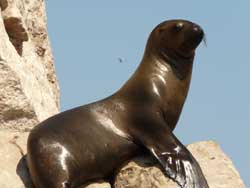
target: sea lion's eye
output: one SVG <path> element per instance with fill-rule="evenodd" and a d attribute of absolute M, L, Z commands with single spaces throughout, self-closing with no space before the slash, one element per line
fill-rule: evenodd
<path fill-rule="evenodd" d="M 177 23 L 174 27 L 174 30 L 178 32 L 178 31 L 182 30 L 182 29 L 184 26 L 185 25 L 181 22 Z"/>
<path fill-rule="evenodd" d="M 160 33 L 161 33 L 165 30 L 163 28 L 159 28 L 158 31 Z"/>

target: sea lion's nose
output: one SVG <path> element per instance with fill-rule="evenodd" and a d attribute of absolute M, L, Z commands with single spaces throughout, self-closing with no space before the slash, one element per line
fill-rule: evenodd
<path fill-rule="evenodd" d="M 199 25 L 193 24 L 192 29 L 195 33 L 201 36 L 205 35 L 204 34 L 203 30 Z"/>

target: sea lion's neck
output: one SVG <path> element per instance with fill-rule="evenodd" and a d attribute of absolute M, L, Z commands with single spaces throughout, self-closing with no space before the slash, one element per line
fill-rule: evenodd
<path fill-rule="evenodd" d="M 177 122 L 187 95 L 189 87 L 192 71 L 192 62 L 167 62 L 166 59 L 161 59 L 154 56 L 144 56 L 143 60 L 134 74 L 121 89 L 118 93 L 123 97 L 130 101 L 134 108 L 137 106 L 141 106 L 150 105 L 149 108 L 151 108 L 154 106 L 158 106 L 164 113 L 168 114 L 168 117 L 173 117 L 166 120 L 170 127 L 174 127 Z"/>
<path fill-rule="evenodd" d="M 171 57 L 166 53 L 163 51 L 159 53 L 161 57 L 159 58 L 162 63 L 162 64 L 166 64 L 170 66 L 173 72 L 178 79 L 182 80 L 189 76 L 192 71 L 193 59 L 193 57 L 188 58 L 180 57 L 176 54 L 171 54 Z"/>
<path fill-rule="evenodd" d="M 193 60 L 189 61 L 181 59 L 175 58 L 171 58 L 164 54 L 164 58 L 160 58 L 156 56 L 144 56 L 143 60 L 138 69 L 142 69 L 137 72 L 145 72 L 147 75 L 148 82 L 153 84 L 154 90 L 158 89 L 158 92 L 164 100 L 168 94 L 171 91 L 177 94 L 180 93 L 186 97 L 189 88 L 192 72 Z M 165 94 L 166 90 L 168 93 L 166 93 Z"/>
<path fill-rule="evenodd" d="M 170 88 L 168 87 L 181 88 L 187 92 L 188 90 L 192 73 L 193 60 L 189 61 L 182 60 L 172 59 L 165 55 L 163 59 L 156 56 L 150 55 L 144 55 L 142 61 L 136 71 L 132 76 L 120 90 L 131 90 L 136 93 L 140 93 L 144 92 L 144 95 L 149 86 L 153 83 L 158 87 L 158 90 L 162 89 L 170 91 Z M 160 83 L 164 83 L 164 86 L 160 84 Z M 179 92 L 176 89 L 175 92 Z"/>

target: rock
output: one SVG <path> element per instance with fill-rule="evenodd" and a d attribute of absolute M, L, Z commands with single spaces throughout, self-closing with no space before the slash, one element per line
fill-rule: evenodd
<path fill-rule="evenodd" d="M 8 1 L 6 0 L 0 0 L 0 6 L 1 10 L 7 9 L 6 8 L 8 5 Z"/>
<path fill-rule="evenodd" d="M 21 147 L 24 153 L 26 153 L 26 142 L 28 133 L 23 133 L 6 130 L 1 130 L 0 133 L 0 159 L 0 187 L 5 188 L 22 188 L 24 187 L 23 183 L 17 173 L 17 166 L 19 162 L 22 157 L 22 155 L 19 148 L 17 147 L 19 146 Z M 17 146 L 11 142 L 15 141 L 18 145 L 18 146 Z M 22 169 L 23 173 L 25 173 L 25 169 Z"/>
<path fill-rule="evenodd" d="M 205 142 L 200 142 L 189 145 L 188 148 L 198 161 L 207 179 L 210 188 L 244 188 L 244 185 L 238 173 L 233 165 L 231 160 L 223 153 L 219 146 L 215 142 L 209 141 L 203 141 Z M 116 179 L 116 188 L 178 188 L 177 184 L 172 181 L 164 176 L 160 169 L 158 165 L 153 165 L 155 160 L 148 158 L 137 158 L 130 162 L 124 167 L 120 171 Z"/>
<path fill-rule="evenodd" d="M 86 186 L 83 187 L 79 187 L 82 188 L 111 188 L 110 184 L 106 182 L 102 182 L 104 183 L 93 183 L 85 187 Z"/>
<path fill-rule="evenodd" d="M 55 73 L 52 55 L 47 33 L 46 25 L 45 2 L 41 0 L 0 0 L 0 5 L 2 10 L 2 14 L 0 14 L 0 56 L 0 129 L 9 129 L 25 131 L 29 130 L 38 123 L 59 112 L 59 89 Z"/>
<path fill-rule="evenodd" d="M 4 18 L 4 22 L 5 28 L 9 37 L 10 42 L 12 43 L 15 48 L 17 52 L 21 57 L 22 54 L 23 42 L 28 41 L 28 35 L 21 21 L 22 20 L 15 17 L 10 17 L 5 19 Z"/>
<path fill-rule="evenodd" d="M 223 152 L 218 144 L 214 142 L 210 141 L 202 141 L 204 142 L 200 142 L 189 145 L 188 148 L 197 159 L 204 173 L 211 188 L 243 188 L 245 187 L 243 182 L 241 179 L 239 174 L 229 157 L 224 153 Z"/>
<path fill-rule="evenodd" d="M 26 96 L 22 87 L 20 78 L 17 74 L 7 63 L 2 63 L 0 60 L 0 129 L 6 128 L 19 130 L 25 130 L 25 128 L 30 128 L 37 124 L 39 120 L 38 119 L 36 113 L 29 100 Z"/>

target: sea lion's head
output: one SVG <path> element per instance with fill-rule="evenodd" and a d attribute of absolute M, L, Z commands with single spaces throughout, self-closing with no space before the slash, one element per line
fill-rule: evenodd
<path fill-rule="evenodd" d="M 162 23 L 155 27 L 155 28 L 151 33 L 149 37 L 146 49 L 146 53 L 153 53 L 153 55 L 161 58 L 169 60 L 170 59 L 192 61 L 194 57 L 196 48 L 202 40 L 204 36 L 204 32 L 200 26 L 196 24 L 186 20 L 170 20 Z"/>

